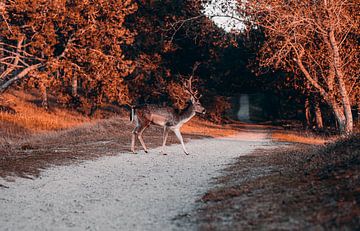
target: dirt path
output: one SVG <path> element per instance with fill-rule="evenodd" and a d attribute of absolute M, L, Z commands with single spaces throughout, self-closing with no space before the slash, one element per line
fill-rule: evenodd
<path fill-rule="evenodd" d="M 104 157 L 94 161 L 88 161 L 78 164 L 51 168 L 43 172 L 41 177 L 32 180 L 17 178 L 15 182 L 7 182 L 0 179 L 0 210 L 0 230 L 182 230 L 186 228 L 176 224 L 173 220 L 176 216 L 187 213 L 194 209 L 195 203 L 210 187 L 211 179 L 219 175 L 221 170 L 234 161 L 235 157 L 247 154 L 258 148 L 274 147 L 266 132 L 249 132 L 241 133 L 235 137 L 216 139 L 204 139 L 191 141 L 186 145 L 191 154 L 189 157 L 183 154 L 180 145 L 174 145 L 167 147 L 167 156 L 159 155 L 159 149 L 152 149 L 148 155 L 141 152 L 137 155 L 126 153 L 120 153 L 116 156 Z"/>

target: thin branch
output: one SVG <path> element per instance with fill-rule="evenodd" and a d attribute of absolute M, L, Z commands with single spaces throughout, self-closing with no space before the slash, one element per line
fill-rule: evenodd
<path fill-rule="evenodd" d="M 185 24 L 185 23 L 189 22 L 194 21 L 200 18 L 205 17 L 205 15 L 201 14 L 203 15 L 199 15 L 185 19 L 179 20 L 174 23 L 170 24 L 174 31 L 170 39 L 170 42 L 172 42 L 174 38 L 177 33 Z"/>
<path fill-rule="evenodd" d="M 317 81 L 312 78 L 310 74 L 304 66 L 302 60 L 304 53 L 305 52 L 303 48 L 301 49 L 300 54 L 297 50 L 293 45 L 293 48 L 297 56 L 297 59 L 295 60 L 297 63 L 300 69 L 303 73 L 306 78 L 315 88 L 319 90 L 320 94 L 324 97 L 325 100 L 329 100 L 329 98 L 330 98 L 328 94 L 325 90 Z"/>
<path fill-rule="evenodd" d="M 3 61 L 0 62 L 0 63 L 5 65 L 8 66 L 13 69 L 16 68 L 21 68 L 24 67 L 16 64 L 10 63 Z"/>

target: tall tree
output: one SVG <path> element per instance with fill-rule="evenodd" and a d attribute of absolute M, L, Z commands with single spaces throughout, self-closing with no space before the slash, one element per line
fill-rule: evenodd
<path fill-rule="evenodd" d="M 341 133 L 350 134 L 353 130 L 353 118 L 351 110 L 351 106 L 356 104 L 354 95 L 359 95 L 359 51 L 358 47 L 360 19 L 357 14 L 360 10 L 360 5 L 355 0 L 308 0 L 299 2 L 294 0 L 247 0 L 249 1 L 238 1 L 246 6 L 239 8 L 253 25 L 259 26 L 263 29 L 266 39 L 260 51 L 259 59 L 261 67 L 271 67 L 294 73 L 294 77 L 300 76 L 305 78 L 304 86 L 309 83 L 310 90 L 316 91 L 331 108 L 338 123 Z"/>

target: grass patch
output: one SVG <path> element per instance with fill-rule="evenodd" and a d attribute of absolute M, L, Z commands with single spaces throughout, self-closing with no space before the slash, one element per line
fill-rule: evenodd
<path fill-rule="evenodd" d="M 4 112 L 0 112 L 0 122 L 4 125 L 1 130 L 3 135 L 13 136 L 14 134 L 23 133 L 35 133 L 65 129 L 80 125 L 80 124 L 91 121 L 91 119 L 79 113 L 62 108 L 52 108 L 49 112 L 33 103 L 36 99 L 36 96 L 18 91 L 13 91 L 10 93 L 5 93 L 2 97 L 2 101 L 11 106 L 11 108 L 15 110 L 15 114 Z M 5 124 L 9 124 L 9 126 L 5 126 Z"/>
<path fill-rule="evenodd" d="M 287 131 L 273 131 L 271 135 L 272 139 L 276 141 L 285 142 L 295 143 L 306 144 L 318 145 L 322 145 L 328 142 L 329 142 L 330 138 L 328 137 L 319 136 L 314 134 L 314 133 L 309 132 L 291 131 L 293 132 Z M 335 140 L 336 136 L 332 136 L 334 137 L 331 137 L 331 140 Z"/>

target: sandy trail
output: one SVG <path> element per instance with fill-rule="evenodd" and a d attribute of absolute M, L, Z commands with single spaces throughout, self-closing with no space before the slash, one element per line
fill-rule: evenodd
<path fill-rule="evenodd" d="M 257 148 L 269 147 L 274 145 L 267 137 L 267 132 L 243 132 L 237 136 L 225 138 L 193 140 L 186 144 L 191 156 L 183 155 L 181 145 L 173 145 L 166 148 L 168 155 L 159 155 L 159 149 L 150 150 L 149 154 L 140 151 L 138 155 L 126 153 L 120 153 L 116 156 L 104 157 L 94 161 L 86 161 L 79 164 L 51 168 L 43 172 L 42 176 L 34 180 L 16 178 L 16 182 L 7 182 L 0 179 L 0 183 L 10 188 L 0 188 L 0 230 L 185 230 L 189 229 L 189 225 L 183 226 L 176 225 L 173 219 L 180 214 L 190 213 L 195 207 L 196 201 L 211 185 L 211 179 L 219 175 L 221 170 L 231 163 L 235 157 L 248 154 Z M 190 229 L 197 229 L 191 225 Z"/>

